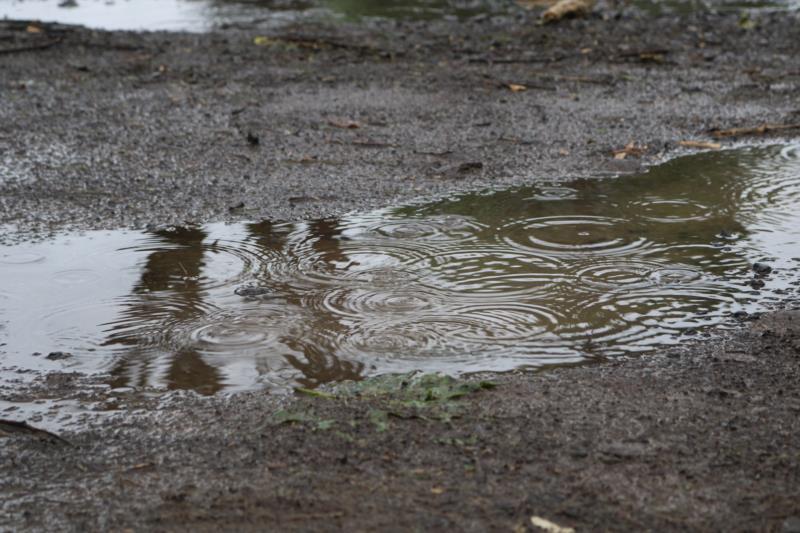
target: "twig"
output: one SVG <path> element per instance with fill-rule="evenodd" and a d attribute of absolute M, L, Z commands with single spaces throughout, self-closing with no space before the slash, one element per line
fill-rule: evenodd
<path fill-rule="evenodd" d="M 62 42 L 63 38 L 60 37 L 55 39 L 42 43 L 16 47 L 8 48 L 0 48 L 0 54 L 6 54 L 19 53 L 29 51 L 35 51 L 47 49 L 53 46 Z"/>

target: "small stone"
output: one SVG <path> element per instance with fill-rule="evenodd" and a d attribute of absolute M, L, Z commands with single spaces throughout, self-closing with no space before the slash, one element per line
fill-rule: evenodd
<path fill-rule="evenodd" d="M 72 357 L 72 354 L 67 352 L 59 351 L 54 351 L 56 352 L 51 352 L 45 357 L 49 360 L 60 360 L 67 359 Z"/>
<path fill-rule="evenodd" d="M 772 272 L 772 268 L 768 265 L 763 263 L 755 263 L 752 267 L 753 271 L 758 275 L 763 276 L 768 274 Z"/>
<path fill-rule="evenodd" d="M 253 297 L 265 295 L 270 293 L 269 289 L 264 287 L 248 286 L 245 286 L 235 289 L 234 293 L 239 296 L 249 297 Z"/>
<path fill-rule="evenodd" d="M 763 288 L 765 284 L 763 280 L 755 278 L 751 280 L 750 280 L 748 284 L 754 289 L 758 289 Z"/>

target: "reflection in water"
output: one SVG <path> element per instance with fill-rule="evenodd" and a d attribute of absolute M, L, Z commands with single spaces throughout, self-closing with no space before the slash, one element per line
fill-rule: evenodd
<path fill-rule="evenodd" d="M 465 19 L 482 14 L 502 14 L 522 9 L 512 0 L 128 0 L 122 1 L 82 0 L 72 7 L 59 7 L 61 0 L 5 0 L 0 3 L 0 18 L 31 19 L 72 24 L 81 24 L 89 27 L 112 30 L 172 30 L 205 31 L 224 24 L 257 24 L 262 28 L 278 27 L 305 20 L 381 18 L 385 19 L 424 20 L 447 18 Z M 800 0 L 618 0 L 612 4 L 613 8 L 632 6 L 653 14 L 674 13 L 688 13 L 712 9 L 735 11 L 746 9 L 800 9 Z"/>
<path fill-rule="evenodd" d="M 209 310 L 205 302 L 201 284 L 204 251 L 203 242 L 208 234 L 198 229 L 173 229 L 154 233 L 158 238 L 158 247 L 149 254 L 142 270 L 141 281 L 134 286 L 132 295 L 126 302 L 125 310 L 118 319 L 108 325 L 108 337 L 103 346 L 127 346 L 129 350 L 111 372 L 115 377 L 112 384 L 119 386 L 130 384 L 144 387 L 153 381 L 152 373 L 161 369 L 152 362 L 160 359 L 161 325 L 169 323 L 183 323 L 195 321 Z M 211 395 L 221 389 L 220 377 L 217 370 L 205 362 L 196 349 L 177 347 L 177 351 L 169 355 L 163 379 L 169 389 L 192 389 Z M 144 324 L 152 325 L 151 329 L 141 329 Z"/>
<path fill-rule="evenodd" d="M 82 0 L 72 7 L 59 7 L 60 0 L 4 0 L 0 5 L 0 18 L 20 19 L 83 25 L 95 28 L 111 30 L 169 30 L 206 31 L 216 26 L 233 23 L 250 24 L 257 23 L 261 28 L 278 27 L 304 20 L 313 19 L 319 20 L 340 19 L 356 20 L 367 17 L 421 20 L 448 17 L 466 18 L 483 13 L 504 13 L 516 5 L 505 0 L 131 0 L 111 2 L 104 0 Z"/>
<path fill-rule="evenodd" d="M 455 373 L 485 370 L 501 371 L 651 351 L 710 325 L 722 324 L 733 311 L 756 311 L 796 290 L 800 248 L 800 150 L 793 146 L 743 149 L 678 158 L 638 176 L 606 180 L 584 180 L 504 191 L 471 194 L 425 206 L 383 210 L 363 215 L 293 224 L 257 223 L 73 238 L 69 247 L 51 244 L 6 249 L 0 253 L 0 295 L 8 312 L 0 315 L 4 362 L 31 367 L 31 351 L 60 350 L 74 354 L 61 365 L 110 371 L 115 385 L 154 385 L 213 393 L 225 387 L 282 386 L 295 382 L 307 387 L 379 373 L 417 369 Z M 750 288 L 753 261 L 768 261 L 774 269 L 759 292 Z M 82 285 L 96 289 L 80 299 L 66 289 Z M 67 249 L 79 257 L 63 261 Z"/>

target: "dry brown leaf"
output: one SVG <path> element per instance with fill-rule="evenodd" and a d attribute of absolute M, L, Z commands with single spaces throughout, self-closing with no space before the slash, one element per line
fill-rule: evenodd
<path fill-rule="evenodd" d="M 712 142 L 704 141 L 697 141 L 689 140 L 687 141 L 679 141 L 678 144 L 683 147 L 703 149 L 717 150 L 721 148 L 721 144 Z"/>
<path fill-rule="evenodd" d="M 585 16 L 591 11 L 595 4 L 595 0 L 561 0 L 545 11 L 542 15 L 542 19 L 544 23 L 551 23 L 556 22 L 566 17 Z"/>
<path fill-rule="evenodd" d="M 614 159 L 621 160 L 625 159 L 628 156 L 640 156 L 644 154 L 647 149 L 647 145 L 637 145 L 633 142 L 629 142 L 624 148 L 612 151 Z"/>
<path fill-rule="evenodd" d="M 507 85 L 510 91 L 515 92 L 523 92 L 527 90 L 527 86 L 521 84 L 517 84 L 511 83 Z"/>
<path fill-rule="evenodd" d="M 26 32 L 29 33 L 42 33 L 43 31 L 41 27 L 31 24 L 26 27 Z"/>
<path fill-rule="evenodd" d="M 348 119 L 329 119 L 328 121 L 329 125 L 337 128 L 346 129 L 356 129 L 360 128 L 360 124 L 356 121 Z"/>
<path fill-rule="evenodd" d="M 445 491 L 443 488 L 439 487 L 432 487 L 430 491 L 432 494 L 439 495 L 444 493 Z"/>

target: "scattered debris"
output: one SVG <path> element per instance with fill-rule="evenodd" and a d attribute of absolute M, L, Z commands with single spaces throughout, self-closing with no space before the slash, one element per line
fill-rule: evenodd
<path fill-rule="evenodd" d="M 637 157 L 643 155 L 647 149 L 647 145 L 637 145 L 635 142 L 631 141 L 624 148 L 612 151 L 615 160 L 622 160 L 629 156 L 635 156 Z"/>
<path fill-rule="evenodd" d="M 712 129 L 709 133 L 718 138 L 727 137 L 731 137 L 749 135 L 761 135 L 769 132 L 790 130 L 793 129 L 800 129 L 800 124 L 764 124 L 757 127 L 734 128 L 722 130 L 720 129 Z"/>
<path fill-rule="evenodd" d="M 623 59 L 634 58 L 642 62 L 663 63 L 665 62 L 665 56 L 670 53 L 670 50 L 664 49 L 655 49 L 651 50 L 628 51 L 620 53 L 619 57 Z"/>
<path fill-rule="evenodd" d="M 722 145 L 719 143 L 704 141 L 695 141 L 690 140 L 686 141 L 679 141 L 678 144 L 683 147 L 692 148 L 703 149 L 716 150 L 720 149 Z"/>
<path fill-rule="evenodd" d="M 560 0 L 542 14 L 542 19 L 544 23 L 552 23 L 568 17 L 585 16 L 591 11 L 595 4 L 595 0 Z"/>
<path fill-rule="evenodd" d="M 361 127 L 360 123 L 356 121 L 348 119 L 334 119 L 328 119 L 328 124 L 334 127 L 344 129 L 357 129 Z"/>
<path fill-rule="evenodd" d="M 537 528 L 551 533 L 573 533 L 576 531 L 572 528 L 560 526 L 553 522 L 543 518 L 536 516 L 532 516 L 531 521 L 532 525 Z"/>
<path fill-rule="evenodd" d="M 260 137 L 252 132 L 248 132 L 246 135 L 246 139 L 247 143 L 251 146 L 258 146 L 260 143 Z"/>

